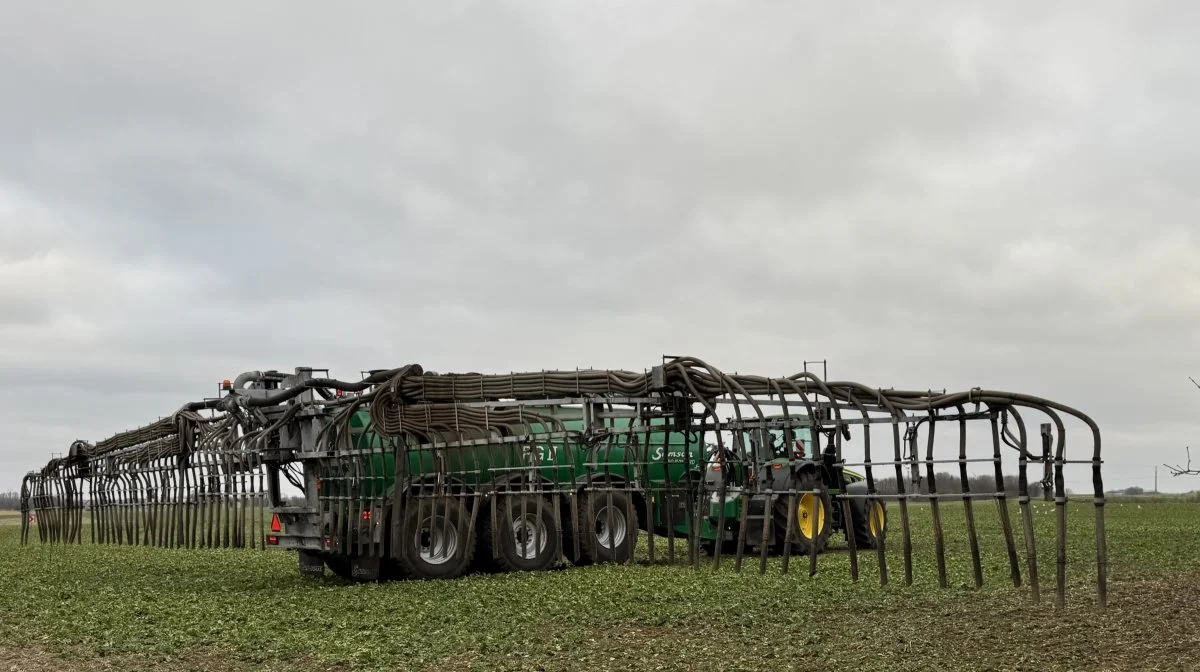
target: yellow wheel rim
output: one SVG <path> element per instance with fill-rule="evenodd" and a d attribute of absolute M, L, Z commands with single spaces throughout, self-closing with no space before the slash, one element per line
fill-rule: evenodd
<path fill-rule="evenodd" d="M 870 510 L 868 518 L 869 532 L 872 538 L 878 538 L 882 533 L 886 526 L 886 513 L 881 502 L 872 502 L 870 506 Z"/>
<path fill-rule="evenodd" d="M 810 493 L 801 495 L 797 508 L 797 520 L 800 533 L 805 539 L 812 540 L 825 529 L 825 512 L 823 504 L 819 498 Z"/>

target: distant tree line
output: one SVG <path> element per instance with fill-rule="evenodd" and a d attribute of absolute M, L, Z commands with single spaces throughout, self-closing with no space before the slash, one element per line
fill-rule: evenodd
<path fill-rule="evenodd" d="M 962 482 L 959 476 L 948 472 L 938 472 L 936 476 L 936 489 L 939 494 L 959 494 L 963 491 Z M 973 493 L 993 493 L 998 492 L 994 475 L 977 475 L 968 477 L 969 490 Z M 876 489 L 880 494 L 893 495 L 898 493 L 896 477 L 874 478 Z M 904 487 L 907 494 L 929 494 L 928 480 L 923 473 L 921 483 L 914 485 L 906 475 Z M 1040 498 L 1043 494 L 1043 488 L 1040 481 L 1041 475 L 1040 470 L 1036 475 L 1031 472 L 1028 477 L 1028 492 L 1031 497 Z M 1017 475 L 1005 475 L 1004 480 L 1004 493 L 1014 497 L 1020 494 L 1019 481 Z"/>
<path fill-rule="evenodd" d="M 1129 496 L 1137 496 L 1142 495 L 1157 494 L 1156 492 L 1145 489 L 1139 486 L 1133 486 L 1122 489 L 1106 491 L 1109 494 L 1117 494 Z"/>

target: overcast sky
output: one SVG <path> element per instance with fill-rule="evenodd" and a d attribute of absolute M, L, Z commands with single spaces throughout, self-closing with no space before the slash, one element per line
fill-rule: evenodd
<path fill-rule="evenodd" d="M 163 4 L 128 0 L 117 3 L 5 3 L 0 16 L 0 491 L 80 437 L 93 441 L 162 416 L 244 370 L 315 365 L 352 379 L 362 370 L 416 363 L 437 371 L 501 371 L 584 366 L 643 369 L 667 354 L 693 354 L 731 371 L 785 375 L 827 358 L 830 377 L 905 388 L 1000 388 L 1052 397 L 1094 415 L 1106 437 L 1106 486 L 1152 485 L 1154 463 L 1183 461 L 1185 445 L 1200 446 L 1200 336 L 1200 225 L 1196 218 L 1200 95 L 1194 3 L 1091 3 L 1058 10 L 1037 2 L 918 11 L 793 3 L 568 3 L 388 3 L 386 11 L 297 2 Z M 1171 479 L 1160 469 L 1161 489 L 1198 489 L 1200 479 Z M 1069 485 L 1086 490 L 1087 471 L 1078 471 Z"/>

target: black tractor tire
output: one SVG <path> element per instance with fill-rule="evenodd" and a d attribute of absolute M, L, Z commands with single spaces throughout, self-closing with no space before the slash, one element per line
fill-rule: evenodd
<path fill-rule="evenodd" d="M 809 555 L 814 549 L 817 554 L 822 553 L 827 547 L 833 526 L 833 511 L 831 499 L 827 493 L 803 493 L 795 495 L 796 509 L 792 515 L 790 556 Z M 774 545 L 779 553 L 783 551 L 788 530 L 788 511 L 792 496 L 785 494 L 777 498 L 773 508 L 773 521 L 775 536 Z M 816 474 L 811 472 L 803 472 L 797 481 L 796 489 L 801 490 L 816 489 L 819 484 Z"/>
<path fill-rule="evenodd" d="M 557 562 L 561 554 L 562 543 L 558 511 L 547 497 L 530 494 L 500 496 L 497 506 L 498 527 L 496 537 L 499 564 L 507 571 L 538 571 L 547 569 Z"/>
<path fill-rule="evenodd" d="M 453 497 L 419 500 L 414 498 L 405 502 L 401 523 L 401 547 L 398 556 L 399 565 L 407 575 L 415 579 L 436 579 L 455 578 L 466 573 L 471 566 L 476 546 L 473 532 L 470 528 L 469 512 L 462 499 Z"/>
<path fill-rule="evenodd" d="M 639 531 L 638 512 L 629 492 L 619 491 L 585 492 L 579 514 L 579 530 L 581 551 L 584 563 L 625 563 L 633 557 Z M 611 521 L 611 535 L 609 527 Z"/>

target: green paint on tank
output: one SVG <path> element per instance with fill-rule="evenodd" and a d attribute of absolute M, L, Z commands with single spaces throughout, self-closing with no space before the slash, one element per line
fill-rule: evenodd
<path fill-rule="evenodd" d="M 613 433 L 591 446 L 581 440 L 584 424 L 583 409 L 570 407 L 525 407 L 530 413 L 554 418 L 561 426 L 548 422 L 530 422 L 513 429 L 524 438 L 520 441 L 497 441 L 480 436 L 480 444 L 408 451 L 401 480 L 408 483 L 439 472 L 458 483 L 474 489 L 489 486 L 495 481 L 518 477 L 535 464 L 540 477 L 563 488 L 582 488 L 591 479 L 610 477 L 628 481 L 636 478 L 644 489 L 660 489 L 668 482 L 677 485 L 687 482 L 689 470 L 698 479 L 704 459 L 704 446 L 687 433 L 671 430 L 667 418 L 655 418 L 650 421 L 651 430 L 628 434 Z M 382 498 L 390 496 L 395 486 L 395 443 L 371 430 L 369 413 L 365 410 L 353 414 L 349 423 L 351 450 L 336 457 L 337 471 L 343 471 L 347 463 L 357 462 L 361 470 L 345 481 L 355 483 L 353 497 Z M 342 479 L 325 477 L 322 493 L 328 496 L 342 495 L 336 484 Z M 461 440 L 457 433 L 447 432 L 435 439 L 435 443 Z M 630 425 L 610 422 L 609 429 L 616 432 L 629 429 Z M 634 465 L 648 461 L 649 465 L 639 471 Z M 361 460 L 346 460 L 356 454 L 361 455 Z"/>
<path fill-rule="evenodd" d="M 613 433 L 591 445 L 581 441 L 585 427 L 583 409 L 573 406 L 524 407 L 531 414 L 554 419 L 548 422 L 528 422 L 512 428 L 511 433 L 521 440 L 496 441 L 495 432 L 478 436 L 478 445 L 444 446 L 448 442 L 458 442 L 465 438 L 449 431 L 433 439 L 442 446 L 404 452 L 393 449 L 394 442 L 371 430 L 369 412 L 361 410 L 350 418 L 351 450 L 341 452 L 326 464 L 321 495 L 332 498 L 348 495 L 354 499 L 386 501 L 393 495 L 396 480 L 395 454 L 407 454 L 400 482 L 409 483 L 440 473 L 451 481 L 474 490 L 484 490 L 505 479 L 528 475 L 535 458 L 537 475 L 563 492 L 580 490 L 590 482 L 607 477 L 628 481 L 637 479 L 640 491 L 649 496 L 655 530 L 666 532 L 668 489 L 677 495 L 669 522 L 677 535 L 689 535 L 698 495 L 705 500 L 696 534 L 703 540 L 718 539 L 717 523 L 723 508 L 727 531 L 740 519 L 740 493 L 749 475 L 739 463 L 721 477 L 729 488 L 724 499 L 704 483 L 708 449 L 695 434 L 673 430 L 667 418 L 650 419 L 650 432 L 619 433 L 630 428 L 633 420 L 609 421 L 608 428 Z M 793 428 L 790 440 L 782 429 L 767 429 L 767 443 L 757 441 L 758 432 L 746 431 L 742 437 L 743 450 L 756 453 L 759 464 L 782 466 L 797 458 L 819 462 L 817 445 L 809 428 Z M 732 450 L 731 438 L 726 434 L 725 447 Z M 337 487 L 341 483 L 351 484 L 350 488 Z M 851 481 L 857 474 L 846 473 Z"/>

